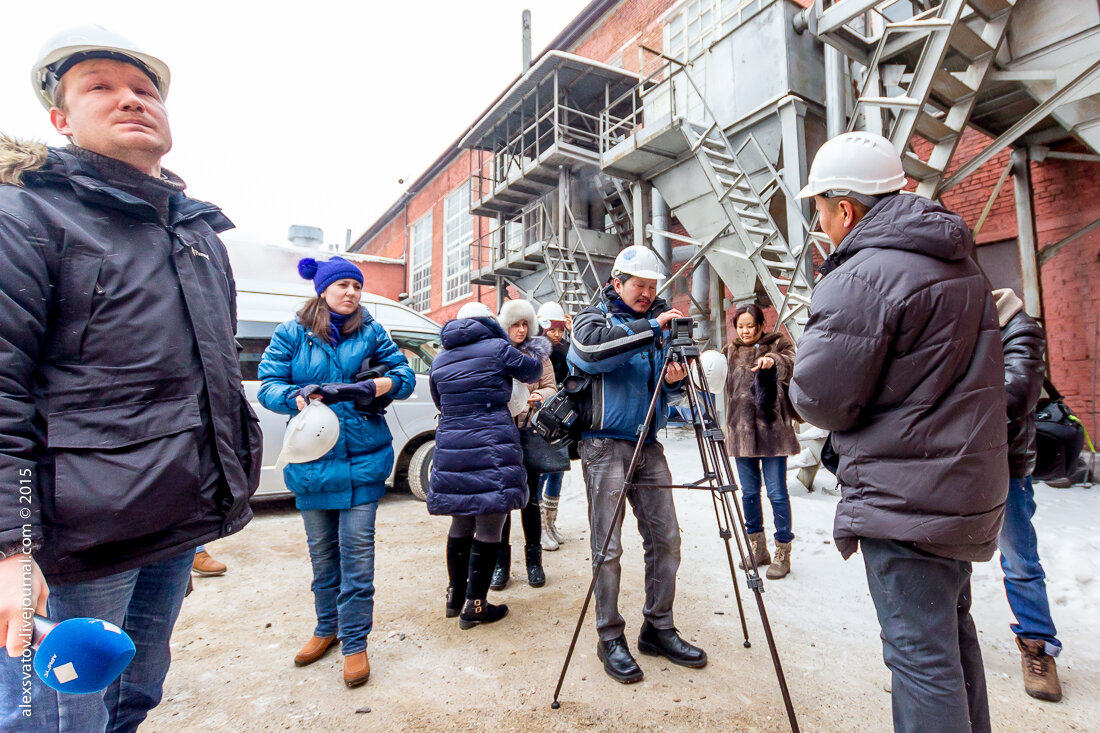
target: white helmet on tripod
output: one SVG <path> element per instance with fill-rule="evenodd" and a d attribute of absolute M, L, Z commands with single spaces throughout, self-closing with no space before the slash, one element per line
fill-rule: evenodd
<path fill-rule="evenodd" d="M 333 410 L 319 400 L 309 400 L 307 404 L 287 425 L 284 436 L 283 447 L 275 466 L 280 470 L 288 463 L 305 463 L 319 459 L 334 447 L 339 437 L 340 431 L 339 419 Z"/>
<path fill-rule="evenodd" d="M 727 359 L 721 352 L 711 349 L 702 352 L 699 357 L 699 363 L 708 387 L 711 392 L 717 395 L 723 393 L 728 369 Z M 698 390 L 703 391 L 703 384 L 694 384 Z M 693 383 L 699 380 L 693 379 Z"/>

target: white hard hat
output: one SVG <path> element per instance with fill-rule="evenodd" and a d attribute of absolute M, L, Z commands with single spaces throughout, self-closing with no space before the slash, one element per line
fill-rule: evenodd
<path fill-rule="evenodd" d="M 841 195 L 848 193 L 876 196 L 901 190 L 907 184 L 900 155 L 887 138 L 868 132 L 848 132 L 830 139 L 818 150 L 811 167 L 807 184 L 799 193 L 797 198 L 808 198 L 831 191 Z"/>
<path fill-rule="evenodd" d="M 59 80 L 64 73 L 75 64 L 91 58 L 112 58 L 134 64 L 147 74 L 154 83 L 162 100 L 166 99 L 170 82 L 170 72 L 168 66 L 158 58 L 145 53 L 130 40 L 99 25 L 90 24 L 66 29 L 53 36 L 44 45 L 32 70 L 32 82 L 35 92 L 43 106 L 49 109 L 55 105 L 53 94 Z"/>
<path fill-rule="evenodd" d="M 340 429 L 338 417 L 332 409 L 318 400 L 309 400 L 307 405 L 287 424 L 282 450 L 276 463 L 276 469 L 282 469 L 287 463 L 305 463 L 319 459 L 331 450 L 338 440 Z"/>
<path fill-rule="evenodd" d="M 528 402 L 531 392 L 526 384 L 513 379 L 512 392 L 508 404 L 509 413 L 513 418 L 521 415 L 527 412 L 529 408 Z"/>
<path fill-rule="evenodd" d="M 495 316 L 489 307 L 478 301 L 472 301 L 461 306 L 455 317 L 459 319 L 476 318 L 489 318 L 495 320 Z"/>
<path fill-rule="evenodd" d="M 709 389 L 712 393 L 719 394 L 724 392 L 728 366 L 726 357 L 718 351 L 711 349 L 702 352 L 699 357 L 699 362 Z M 702 390 L 702 384 L 696 384 L 696 388 Z"/>
<path fill-rule="evenodd" d="M 658 258 L 653 251 L 643 246 L 633 245 L 622 250 L 615 259 L 612 270 L 612 276 L 617 277 L 621 274 L 654 280 L 664 277 Z"/>
<path fill-rule="evenodd" d="M 548 330 L 555 321 L 564 323 L 566 319 L 564 310 L 561 305 L 555 302 L 547 302 L 540 306 L 537 313 L 537 320 L 540 327 Z"/>

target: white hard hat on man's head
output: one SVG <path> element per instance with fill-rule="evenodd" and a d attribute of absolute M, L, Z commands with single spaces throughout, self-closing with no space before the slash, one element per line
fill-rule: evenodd
<path fill-rule="evenodd" d="M 658 258 L 653 251 L 643 246 L 633 245 L 622 250 L 615 259 L 612 270 L 612 277 L 619 277 L 625 275 L 654 280 L 664 277 Z"/>
<path fill-rule="evenodd" d="M 108 58 L 130 63 L 139 68 L 151 78 L 163 101 L 167 96 L 170 82 L 170 70 L 162 60 L 143 52 L 136 44 L 123 36 L 98 25 L 91 24 L 66 29 L 53 36 L 43 46 L 38 59 L 32 69 L 32 85 L 40 101 L 47 110 L 55 106 L 54 91 L 60 78 L 73 66 L 82 61 L 94 58 Z"/>
<path fill-rule="evenodd" d="M 812 163 L 807 184 L 799 193 L 797 198 L 807 198 L 832 192 L 838 195 L 853 193 L 869 196 L 877 196 L 901 190 L 907 184 L 900 155 L 887 138 L 868 132 L 848 132 L 830 139 L 819 149 Z"/>

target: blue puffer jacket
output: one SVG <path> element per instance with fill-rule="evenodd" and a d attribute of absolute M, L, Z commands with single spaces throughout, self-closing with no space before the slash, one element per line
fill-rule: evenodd
<path fill-rule="evenodd" d="M 277 413 L 294 415 L 298 413 L 295 398 L 300 388 L 310 384 L 351 383 L 366 359 L 391 367 L 386 375 L 393 380 L 393 388 L 385 395 L 396 400 L 408 398 L 414 388 L 414 375 L 406 359 L 382 327 L 364 309 L 362 326 L 356 333 L 344 337 L 335 350 L 328 339 L 321 339 L 294 319 L 279 325 L 262 357 L 258 373 L 263 382 L 258 394 L 261 404 Z M 320 459 L 307 463 L 287 465 L 283 472 L 286 485 L 296 496 L 298 509 L 344 509 L 377 500 L 385 494 L 385 482 L 393 467 L 392 437 L 383 416 L 359 413 L 350 401 L 330 405 L 340 420 L 340 434 L 336 445 Z"/>
<path fill-rule="evenodd" d="M 626 306 L 609 284 L 604 290 L 599 303 L 584 310 L 574 318 L 571 344 L 568 353 L 568 362 L 581 371 L 595 376 L 592 387 L 592 427 L 582 435 L 582 439 L 605 437 L 636 441 L 639 426 L 643 423 L 652 393 L 664 363 L 662 331 L 655 317 L 670 308 L 661 298 L 655 299 L 648 312 L 640 317 Z M 679 398 L 679 384 L 671 386 L 665 383 L 659 397 L 653 424 L 645 442 L 655 442 L 657 433 L 666 423 L 669 404 Z"/>
<path fill-rule="evenodd" d="M 442 326 L 441 339 L 444 350 L 433 362 L 430 374 L 430 386 L 434 403 L 441 409 L 427 503 L 430 514 L 468 516 L 508 512 L 527 503 L 527 482 L 518 430 L 506 407 L 512 391 L 513 378 L 525 383 L 537 381 L 544 371 L 541 361 L 512 347 L 500 326 L 491 319 L 455 319 Z"/>

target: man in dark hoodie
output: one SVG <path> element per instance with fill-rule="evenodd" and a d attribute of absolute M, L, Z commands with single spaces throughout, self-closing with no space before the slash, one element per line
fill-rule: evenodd
<path fill-rule="evenodd" d="M 996 549 L 1008 484 L 1004 363 L 994 300 L 985 277 L 971 258 L 974 243 L 962 218 L 924 197 L 904 193 L 905 178 L 900 157 L 887 139 L 858 131 L 833 138 L 819 150 L 801 197 L 814 197 L 822 229 L 837 247 L 821 268 L 822 279 L 813 292 L 810 319 L 800 340 L 789 394 L 798 413 L 811 424 L 832 430 L 842 494 L 834 525 L 835 542 L 845 559 L 861 548 L 882 632 L 885 662 L 892 672 L 893 722 L 896 731 L 990 730 L 984 671 L 975 627 L 969 611 L 971 561 L 988 561 Z"/>
<path fill-rule="evenodd" d="M 1045 573 L 1039 559 L 1037 537 L 1032 521 L 1036 508 L 1031 476 L 1036 464 L 1036 438 L 1035 411 L 1041 394 L 1045 376 L 1045 334 L 1040 324 L 1024 311 L 1024 303 L 1010 288 L 994 291 L 1005 357 L 1005 387 L 1007 396 L 1010 482 L 999 546 L 1007 598 L 1017 622 L 1011 626 L 1020 652 L 1026 693 L 1037 699 L 1058 702 L 1062 695 L 1055 659 L 1062 649 L 1051 614 L 1045 583 Z"/>
<path fill-rule="evenodd" d="M 252 517 L 247 500 L 259 481 L 261 440 L 258 423 L 243 393 L 235 341 L 235 292 L 227 254 L 216 233 L 233 226 L 215 206 L 184 197 L 184 182 L 160 166 L 172 143 L 164 101 L 170 80 L 167 66 L 121 37 L 96 25 L 68 30 L 48 42 L 34 71 L 35 89 L 57 131 L 72 143 L 62 150 L 0 138 L 0 341 L 0 636 L 8 653 L 0 661 L 0 730 L 132 731 L 159 702 L 170 659 L 169 640 L 188 585 L 196 546 L 240 530 Z M 132 638 L 138 651 L 121 677 L 102 694 L 53 693 L 29 673 L 29 610 L 54 618 L 96 617 L 119 626 Z"/>

